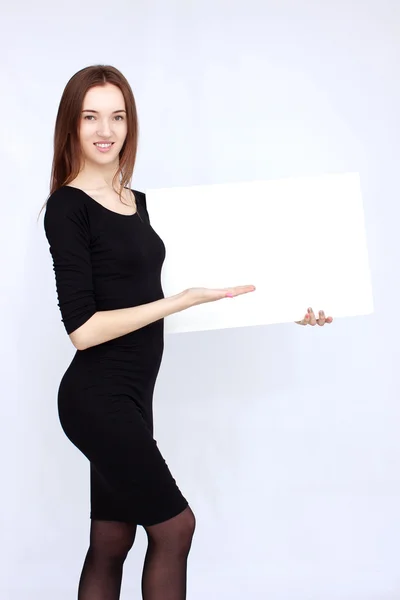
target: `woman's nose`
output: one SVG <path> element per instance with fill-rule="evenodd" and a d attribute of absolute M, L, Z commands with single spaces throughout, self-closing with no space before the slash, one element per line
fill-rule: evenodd
<path fill-rule="evenodd" d="M 109 123 L 107 121 L 105 122 L 100 124 L 98 130 L 98 135 L 106 137 L 111 135 L 112 133 L 111 127 Z"/>

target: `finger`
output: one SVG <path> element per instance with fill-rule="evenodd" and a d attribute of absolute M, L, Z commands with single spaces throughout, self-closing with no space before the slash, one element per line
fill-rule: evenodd
<path fill-rule="evenodd" d="M 316 318 L 313 310 L 310 306 L 310 308 L 308 308 L 309 324 L 313 326 L 315 326 L 317 321 L 316 322 Z"/>
<path fill-rule="evenodd" d="M 307 312 L 305 316 L 304 316 L 302 320 L 296 321 L 294 322 L 297 324 L 305 326 L 309 324 L 309 322 L 310 318 L 308 312 Z"/>
<path fill-rule="evenodd" d="M 296 324 L 304 326 L 308 324 L 308 322 L 304 319 L 300 321 L 295 321 L 295 325 Z"/>
<path fill-rule="evenodd" d="M 330 316 L 326 318 L 326 322 L 327 324 L 331 324 L 333 322 L 333 318 Z"/>
<path fill-rule="evenodd" d="M 236 286 L 235 289 L 237 294 L 243 294 L 255 291 L 255 289 L 256 289 L 254 285 L 247 285 L 245 286 Z"/>
<path fill-rule="evenodd" d="M 227 288 L 226 290 L 226 294 L 228 297 L 232 297 L 248 293 L 256 290 L 254 285 L 247 285 L 245 286 L 236 286 L 231 288 Z"/>
<path fill-rule="evenodd" d="M 323 326 L 325 324 L 326 318 L 323 310 L 320 310 L 319 313 L 319 317 L 317 321 L 317 322 L 319 326 Z"/>
<path fill-rule="evenodd" d="M 308 313 L 307 313 L 302 320 L 296 321 L 294 322 L 297 324 L 305 326 L 309 324 L 309 317 Z"/>

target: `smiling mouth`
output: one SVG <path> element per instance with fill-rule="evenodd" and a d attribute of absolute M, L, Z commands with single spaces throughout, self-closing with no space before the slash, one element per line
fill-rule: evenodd
<path fill-rule="evenodd" d="M 114 143 L 94 143 L 95 146 L 100 153 L 106 153 L 110 151 Z"/>

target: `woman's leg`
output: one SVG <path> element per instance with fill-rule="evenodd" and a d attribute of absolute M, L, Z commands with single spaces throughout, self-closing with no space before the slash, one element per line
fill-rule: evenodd
<path fill-rule="evenodd" d="M 175 517 L 164 522 L 153 526 L 145 526 L 148 538 L 148 548 L 145 560 L 142 581 L 143 600 L 186 600 L 186 574 L 187 560 L 195 528 L 195 516 L 189 507 Z"/>
<path fill-rule="evenodd" d="M 136 528 L 135 524 L 113 521 L 91 520 L 90 545 L 85 560 L 79 584 L 78 600 L 119 600 L 120 596 L 123 566 L 126 557 L 135 540 Z"/>

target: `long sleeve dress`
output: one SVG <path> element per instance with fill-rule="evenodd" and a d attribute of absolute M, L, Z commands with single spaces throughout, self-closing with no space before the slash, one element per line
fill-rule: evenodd
<path fill-rule="evenodd" d="M 153 437 L 153 392 L 163 353 L 163 319 L 135 331 L 84 350 L 77 350 L 60 383 L 58 391 L 58 409 L 61 426 L 69 439 L 90 461 L 90 518 L 94 519 L 132 522 L 144 525 L 157 524 L 175 516 L 184 510 L 188 504 L 178 487 Z M 69 334 L 81 326 L 97 312 L 137 306 L 162 299 L 161 270 L 165 257 L 165 244 L 151 226 L 144 193 L 134 191 L 138 211 L 132 215 L 123 215 L 105 207 L 78 187 L 62 186 L 49 197 L 44 218 L 44 228 L 53 262 L 58 302 L 65 330 Z"/>

